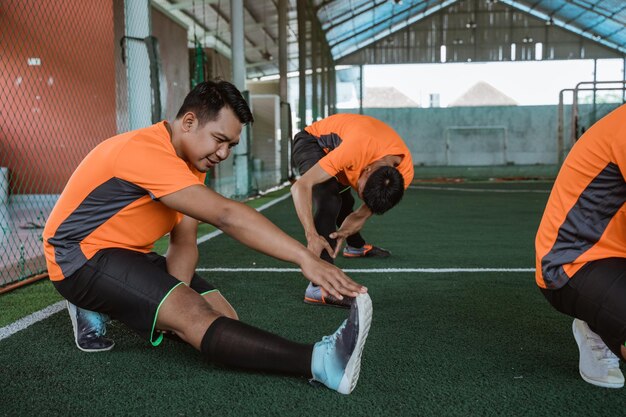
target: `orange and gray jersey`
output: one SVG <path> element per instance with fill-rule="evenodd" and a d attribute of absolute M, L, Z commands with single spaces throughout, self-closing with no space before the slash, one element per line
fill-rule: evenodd
<path fill-rule="evenodd" d="M 540 224 L 535 241 L 536 255 L 536 281 L 541 288 L 560 289 L 581 268 L 590 261 L 614 257 L 626 257 L 626 181 L 624 176 L 626 169 L 626 106 L 622 106 L 599 121 L 580 138 L 567 157 L 556 179 Z"/>
<path fill-rule="evenodd" d="M 182 219 L 182 215 L 159 202 L 158 198 L 192 185 L 203 184 L 205 175 L 197 171 L 176 155 L 165 126 L 163 122 L 152 126 L 116 136 L 101 143 L 89 153 L 74 172 L 48 219 L 43 233 L 44 249 L 49 275 L 52 280 L 61 280 L 71 275 L 100 249 L 117 247 L 143 252 L 149 252 L 157 240 L 170 231 Z"/>
<path fill-rule="evenodd" d="M 410 151 L 400 136 L 389 126 L 381 121 L 369 116 L 352 114 L 336 114 L 316 122 L 305 128 L 308 133 L 317 139 L 321 147 L 327 151 L 327 155 L 319 161 L 320 167 L 331 176 L 336 176 L 343 183 L 356 189 L 358 180 L 365 168 L 373 162 L 389 155 L 399 155 L 402 159 L 397 168 L 403 177 L 406 189 L 410 184 L 414 175 L 414 168 Z"/>

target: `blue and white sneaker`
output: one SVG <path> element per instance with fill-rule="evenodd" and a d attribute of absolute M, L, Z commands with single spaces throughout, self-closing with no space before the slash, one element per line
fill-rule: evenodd
<path fill-rule="evenodd" d="M 331 295 L 323 296 L 321 291 L 321 287 L 309 283 L 305 291 L 304 299 L 304 303 L 315 305 L 319 305 L 337 307 L 346 309 L 350 308 L 353 303 L 354 298 L 350 297 L 345 297 L 341 300 Z"/>
<path fill-rule="evenodd" d="M 75 341 L 76 344 L 79 349 L 86 352 L 99 352 L 111 350 L 115 346 L 115 342 L 105 337 L 106 332 L 106 323 L 110 320 L 107 315 L 80 308 L 66 300 L 69 315 L 72 323 Z"/>
<path fill-rule="evenodd" d="M 359 377 L 363 348 L 370 328 L 372 317 L 372 303 L 368 294 L 360 294 L 352 304 L 349 318 L 345 320 L 335 333 L 329 336 L 325 336 L 322 340 L 314 345 L 311 367 L 313 379 L 342 394 L 350 394 L 355 387 Z"/>

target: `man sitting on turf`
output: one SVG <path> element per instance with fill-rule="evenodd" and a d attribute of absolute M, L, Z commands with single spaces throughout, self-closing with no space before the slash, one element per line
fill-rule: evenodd
<path fill-rule="evenodd" d="M 91 151 L 74 172 L 48 219 L 43 233 L 45 254 L 50 278 L 59 293 L 77 307 L 70 310 L 77 342 L 100 341 L 101 336 L 83 316 L 85 309 L 108 315 L 126 324 L 157 346 L 162 340 L 164 332 L 172 333 L 199 350 L 209 361 L 250 370 L 276 372 L 306 376 L 344 394 L 351 392 L 358 378 L 362 351 L 371 321 L 371 302 L 365 288 L 355 283 L 337 268 L 324 262 L 257 212 L 244 204 L 224 198 L 204 185 L 205 173 L 228 157 L 233 147 L 237 145 L 243 125 L 253 121 L 250 109 L 238 90 L 230 82 L 202 82 L 188 94 L 174 121 L 166 121 L 108 139 Z M 246 245 L 271 256 L 299 265 L 304 275 L 336 297 L 357 297 L 349 316 L 333 335 L 313 344 L 295 343 L 238 321 L 235 311 L 219 291 L 195 273 L 198 256 L 196 240 L 198 220 L 212 224 Z M 169 231 L 170 243 L 166 258 L 150 252 L 154 242 Z M 80 332 L 92 333 L 92 337 L 82 338 Z"/>
<path fill-rule="evenodd" d="M 295 135 L 292 148 L 292 160 L 301 175 L 292 187 L 291 192 L 298 217 L 303 226 L 309 249 L 331 264 L 346 240 L 347 245 L 343 252 L 344 257 L 390 256 L 388 251 L 366 243 L 359 233 L 367 219 L 373 214 L 382 214 L 397 204 L 401 199 L 406 188 L 410 185 L 414 174 L 411 153 L 399 135 L 388 125 L 372 117 L 352 114 L 336 114 L 314 123 Z M 344 307 L 350 307 L 350 299 L 338 299 L 326 293 L 312 282 L 306 289 L 304 299 L 306 303 Z M 353 213 L 354 200 L 350 188 L 355 190 L 364 203 Z"/>
<path fill-rule="evenodd" d="M 626 106 L 621 106 L 591 127 L 574 145 L 563 164 L 554 184 L 536 236 L 536 281 L 546 299 L 559 311 L 573 317 L 572 331 L 579 350 L 579 373 L 586 382 L 602 387 L 621 388 L 624 384 L 624 377 L 619 367 L 619 359 L 626 359 L 626 238 Z"/>

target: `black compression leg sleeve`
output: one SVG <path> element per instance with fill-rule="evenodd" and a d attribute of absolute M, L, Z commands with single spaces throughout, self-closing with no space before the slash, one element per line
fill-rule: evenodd
<path fill-rule="evenodd" d="M 326 239 L 332 248 L 335 248 L 336 243 L 336 239 L 332 239 L 328 236 L 336 230 L 336 221 L 338 213 L 341 207 L 341 198 L 339 195 L 340 184 L 335 179 L 331 179 L 323 183 L 313 186 L 313 204 L 315 208 L 314 221 L 317 233 Z M 330 263 L 334 263 L 333 258 L 328 254 L 326 250 L 322 250 L 320 258 Z"/>
<path fill-rule="evenodd" d="M 201 351 L 209 361 L 222 365 L 250 370 L 282 373 L 303 376 L 311 379 L 311 362 L 313 346 L 297 343 L 230 318 L 220 317 L 214 321 L 205 334 L 201 343 Z"/>

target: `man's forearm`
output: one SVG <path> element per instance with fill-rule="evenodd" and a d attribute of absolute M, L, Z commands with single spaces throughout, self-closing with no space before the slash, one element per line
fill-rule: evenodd
<path fill-rule="evenodd" d="M 243 204 L 237 203 L 223 216 L 223 223 L 220 227 L 225 233 L 251 248 L 275 258 L 279 259 L 299 265 L 305 257 L 310 255 L 304 246 L 299 242 L 288 235 L 266 218 L 255 210 Z"/>
<path fill-rule="evenodd" d="M 317 231 L 315 227 L 312 212 L 312 192 L 311 188 L 298 182 L 297 182 L 292 186 L 291 191 L 292 197 L 297 215 L 303 227 L 305 234 L 307 237 L 313 234 L 317 234 Z"/>
<path fill-rule="evenodd" d="M 366 204 L 362 204 L 354 213 L 355 213 L 361 218 L 363 218 L 363 221 L 367 220 L 367 219 L 373 215 L 373 213 Z"/>

